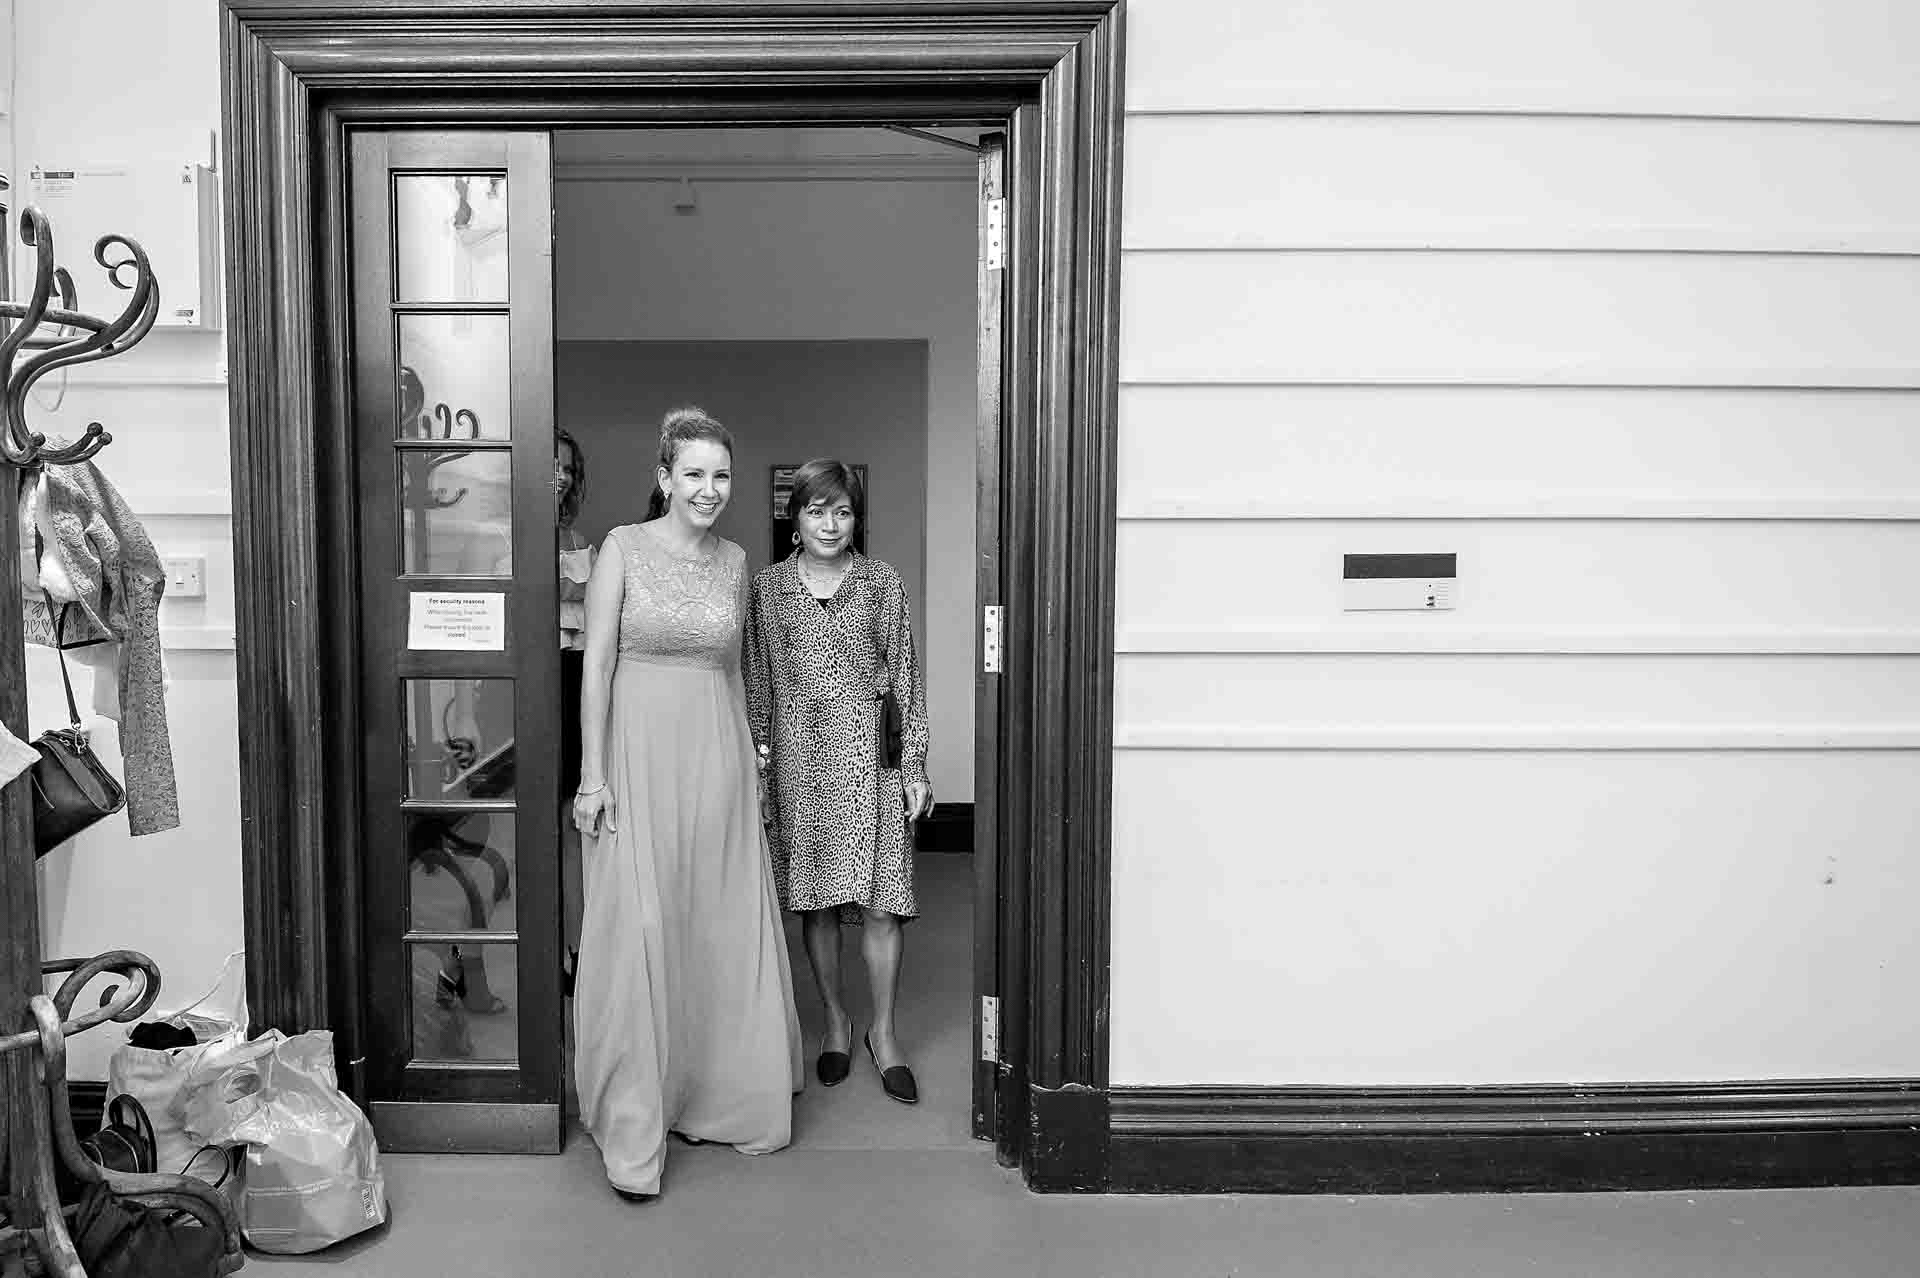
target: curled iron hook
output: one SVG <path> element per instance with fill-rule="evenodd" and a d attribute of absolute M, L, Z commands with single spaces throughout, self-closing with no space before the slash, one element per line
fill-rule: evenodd
<path fill-rule="evenodd" d="M 456 425 L 466 429 L 465 439 L 478 439 L 480 431 L 480 423 L 477 415 L 469 409 L 452 410 L 445 402 L 434 405 L 432 415 L 439 424 L 439 432 L 436 436 L 429 429 L 429 437 L 445 440 L 454 440 Z M 463 487 L 449 494 L 447 490 L 429 486 L 427 498 L 432 508 L 445 509 L 457 504 L 467 495 L 470 489 Z M 441 466 L 471 455 L 470 451 L 461 450 L 439 453 L 429 458 L 426 468 L 428 477 Z"/>
<path fill-rule="evenodd" d="M 113 286 L 131 294 L 117 316 L 107 321 L 80 312 L 71 274 L 56 264 L 53 228 L 47 216 L 37 206 L 22 210 L 19 231 L 22 241 L 35 250 L 34 290 L 23 304 L 0 299 L 0 317 L 15 321 L 0 338 L 0 367 L 8 370 L 0 426 L 0 460 L 21 468 L 84 461 L 97 454 L 112 439 L 99 422 L 89 423 L 79 440 L 49 447 L 46 436 L 29 426 L 25 409 L 32 386 L 50 371 L 120 355 L 138 344 L 151 330 L 158 317 L 159 289 L 146 253 L 136 241 L 122 235 L 105 235 L 95 242 L 93 257 Z M 16 364 L 16 356 L 25 349 L 37 352 Z M 60 306 L 51 305 L 57 293 Z"/>

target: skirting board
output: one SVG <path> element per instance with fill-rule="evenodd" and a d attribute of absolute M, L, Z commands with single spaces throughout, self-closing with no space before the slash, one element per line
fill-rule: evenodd
<path fill-rule="evenodd" d="M 1704 1189 L 1920 1183 L 1920 1080 L 1798 1080 L 1779 1082 L 1439 1088 L 1116 1088 L 1109 1093 L 1110 1133 L 1105 1189 L 1129 1193 L 1389 1193 Z"/>
<path fill-rule="evenodd" d="M 969 803 L 936 803 L 932 814 L 915 825 L 915 850 L 923 852 L 946 852 L 969 853 L 973 850 L 974 804 Z"/>
<path fill-rule="evenodd" d="M 561 1106 L 554 1104 L 491 1104 L 448 1102 L 406 1102 L 376 1101 L 366 1108 L 382 1151 L 398 1153 L 475 1154 L 554 1154 L 562 1151 L 564 1140 Z"/>

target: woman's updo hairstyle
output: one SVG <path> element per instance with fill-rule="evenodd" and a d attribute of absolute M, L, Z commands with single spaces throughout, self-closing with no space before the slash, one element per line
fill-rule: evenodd
<path fill-rule="evenodd" d="M 836 459 L 814 459 L 805 463 L 795 471 L 787 507 L 787 519 L 797 527 L 801 513 L 814 503 L 843 498 L 853 511 L 855 527 L 851 541 L 852 548 L 865 555 L 867 518 L 866 497 L 858 473 L 854 468 Z"/>
<path fill-rule="evenodd" d="M 731 458 L 734 451 L 733 437 L 725 427 L 699 407 L 690 405 L 675 408 L 665 413 L 660 430 L 658 465 L 671 473 L 681 448 L 697 440 L 711 442 L 723 447 Z M 665 514 L 669 504 L 668 494 L 661 489 L 656 477 L 648 503 L 647 520 L 657 519 Z"/>

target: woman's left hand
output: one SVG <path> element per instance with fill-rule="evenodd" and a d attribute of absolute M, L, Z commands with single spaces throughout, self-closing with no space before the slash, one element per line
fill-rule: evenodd
<path fill-rule="evenodd" d="M 930 815 L 933 809 L 934 801 L 933 790 L 929 783 L 922 781 L 907 782 L 905 789 L 906 797 L 905 807 L 908 819 L 913 820 Z"/>

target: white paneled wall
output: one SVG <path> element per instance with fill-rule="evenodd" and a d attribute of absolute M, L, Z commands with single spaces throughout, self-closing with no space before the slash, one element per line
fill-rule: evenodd
<path fill-rule="evenodd" d="M 1128 123 L 1128 162 L 1150 179 L 1130 183 L 1125 194 L 1125 245 L 1134 249 L 1379 248 L 1613 249 L 1805 252 L 1915 251 L 1920 245 L 1920 135 L 1905 126 L 1780 121 L 1384 113 L 1316 115 L 1238 114 L 1211 117 L 1201 129 L 1189 117 L 1141 115 Z"/>
<path fill-rule="evenodd" d="M 1802 627 L 1920 629 L 1920 525 L 1910 521 L 1420 520 L 1128 520 L 1119 531 L 1118 611 L 1121 629 L 1173 626 L 1200 630 L 1202 619 L 1226 627 L 1309 625 L 1368 627 L 1402 614 L 1341 613 L 1341 554 L 1427 549 L 1458 553 L 1461 575 L 1453 612 L 1414 615 L 1428 634 L 1478 625 L 1735 631 L 1766 630 L 1786 636 Z"/>
<path fill-rule="evenodd" d="M 1127 382 L 1274 383 L 1408 382 L 1521 384 L 1833 387 L 1920 387 L 1920 326 L 1909 321 L 1920 289 L 1920 258 L 1741 254 L 1482 252 L 1141 252 L 1128 255 L 1122 277 L 1122 377 Z"/>
<path fill-rule="evenodd" d="M 1115 1083 L 1448 1083 L 1920 1075 L 1920 1021 L 1886 1014 L 1892 991 L 1920 976 L 1920 876 L 1906 853 L 1920 842 L 1920 144 L 1920 9 L 1877 2 L 1422 4 L 1131 0 L 1120 405 L 1112 1073 Z M 1340 557 L 1355 552 L 1457 553 L 1457 608 L 1443 613 L 1343 613 Z"/>
<path fill-rule="evenodd" d="M 1793 391 L 1715 388 L 1385 386 L 1375 383 L 1343 386 L 1130 386 L 1120 400 L 1119 502 L 1124 517 L 1320 516 L 1369 512 L 1421 517 L 1437 514 L 1785 515 L 1868 516 L 1912 513 L 1920 497 L 1914 471 L 1917 431 L 1910 391 Z M 1176 458 L 1163 441 L 1182 441 Z"/>
<path fill-rule="evenodd" d="M 1920 9 L 1904 0 L 1609 0 L 1461 0 L 1447 5 L 1405 0 L 1132 0 L 1128 8 L 1127 107 L 1134 112 L 1374 112 L 1439 111 L 1920 121 L 1920 78 L 1914 75 L 1914 50 L 1920 46 Z"/>
<path fill-rule="evenodd" d="M 1112 968 L 1115 1079 L 1375 1084 L 1869 1076 L 1912 1071 L 1912 1020 L 1898 1013 L 1920 971 L 1909 936 L 1920 876 L 1911 829 L 1887 819 L 1895 795 L 1913 790 L 1913 757 L 1890 752 L 1375 752 L 1122 750 L 1116 760 L 1118 893 Z"/>

